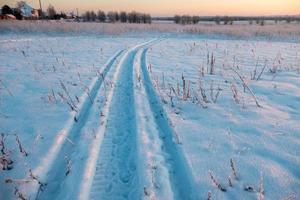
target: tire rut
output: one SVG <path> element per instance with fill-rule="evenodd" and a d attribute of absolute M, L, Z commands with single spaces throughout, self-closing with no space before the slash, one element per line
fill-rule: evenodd
<path fill-rule="evenodd" d="M 77 147 L 80 142 L 79 140 L 82 133 L 82 129 L 87 128 L 86 125 L 88 121 L 91 111 L 94 106 L 95 100 L 100 91 L 99 91 L 103 82 L 102 78 L 103 79 L 109 71 L 119 56 L 122 54 L 123 50 L 119 50 L 114 56 L 113 55 L 105 65 L 101 72 L 103 75 L 103 77 L 98 77 L 93 80 L 89 90 L 89 95 L 85 94 L 81 97 L 81 104 L 77 107 L 79 108 L 76 113 L 72 113 L 70 118 L 66 125 L 58 135 L 54 144 L 42 162 L 37 168 L 33 170 L 33 174 L 39 177 L 39 180 L 48 184 L 43 188 L 42 192 L 40 186 L 37 182 L 32 182 L 24 187 L 28 197 L 29 196 L 32 199 L 47 199 L 47 193 L 53 193 L 51 197 L 60 195 L 60 190 L 64 190 L 61 187 L 63 181 L 66 177 L 65 172 L 66 161 L 65 156 L 71 156 L 77 149 Z"/>
<path fill-rule="evenodd" d="M 143 44 L 134 48 L 126 54 L 124 56 L 123 60 L 120 64 L 120 68 L 118 75 L 117 82 L 113 92 L 107 116 L 107 123 L 105 128 L 104 135 L 99 152 L 93 179 L 90 190 L 89 199 L 139 199 L 141 192 L 139 185 L 139 173 L 137 172 L 138 164 L 136 161 L 137 153 L 137 139 L 136 121 L 134 101 L 133 65 L 135 56 L 139 48 L 150 43 L 151 42 Z"/>
<path fill-rule="evenodd" d="M 172 189 L 173 197 L 171 198 L 178 199 L 197 199 L 197 194 L 195 194 L 195 190 L 196 184 L 189 165 L 182 151 L 180 144 L 177 143 L 174 131 L 170 124 L 168 117 L 163 108 L 161 101 L 154 88 L 147 68 L 146 58 L 147 48 L 142 51 L 140 59 L 141 81 L 143 83 L 141 87 L 144 87 L 146 97 L 144 103 L 149 103 L 149 111 L 151 116 L 147 118 L 147 123 L 153 123 L 154 131 L 151 133 L 156 132 L 156 143 L 160 144 L 160 149 L 155 153 L 158 153 L 160 157 L 163 157 L 162 167 L 168 171 L 168 177 L 167 175 L 164 177 L 169 178 L 168 182 Z M 165 182 L 167 180 L 161 180 L 161 182 Z M 141 110 L 140 112 L 146 112 Z M 160 180 L 160 177 L 156 178 Z"/>

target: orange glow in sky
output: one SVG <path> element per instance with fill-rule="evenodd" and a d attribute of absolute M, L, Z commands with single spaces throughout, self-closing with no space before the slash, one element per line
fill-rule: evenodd
<path fill-rule="evenodd" d="M 45 11 L 50 3 L 59 11 L 75 11 L 77 7 L 80 12 L 91 10 L 97 11 L 99 9 L 106 11 L 114 10 L 115 11 L 122 11 L 120 10 L 129 11 L 135 10 L 137 11 L 149 13 L 153 16 L 172 16 L 175 14 L 181 14 L 200 15 L 204 16 L 211 15 L 281 15 L 300 15 L 300 0 L 41 0 Z M 11 0 L 0 0 L 1 6 L 7 4 L 11 6 L 15 5 L 17 1 Z M 29 4 L 36 8 L 39 8 L 39 0 L 26 0 Z"/>

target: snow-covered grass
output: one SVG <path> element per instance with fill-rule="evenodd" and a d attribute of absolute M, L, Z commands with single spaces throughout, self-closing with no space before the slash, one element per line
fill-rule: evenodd
<path fill-rule="evenodd" d="M 19 22 L 13 25 L 8 22 L 0 22 L 1 27 L 9 27 L 14 34 L 8 33 L 0 35 L 0 167 L 0 199 L 30 198 L 49 199 L 110 199 L 114 198 L 143 199 L 297 199 L 300 195 L 300 134 L 300 44 L 295 42 L 281 42 L 270 40 L 255 40 L 255 31 L 266 32 L 270 37 L 275 26 L 244 26 L 246 32 L 236 31 L 243 26 L 216 26 L 138 25 L 44 22 L 38 25 L 34 22 Z M 294 36 L 299 36 L 298 26 L 280 25 L 275 34 L 292 40 Z M 221 34 L 249 37 L 241 40 L 226 36 L 215 39 L 201 35 L 178 35 L 194 28 L 209 34 Z M 131 34 L 127 32 L 143 30 L 149 34 Z M 49 36 L 41 33 L 60 33 Z M 109 36 L 110 32 L 121 35 Z M 62 32 L 76 35 L 68 36 Z M 173 31 L 177 34 L 165 34 Z"/>
<path fill-rule="evenodd" d="M 70 116 L 69 112 L 79 113 L 80 109 L 79 105 L 84 101 L 90 101 L 91 83 L 95 77 L 100 77 L 101 70 L 104 66 L 107 60 L 120 49 L 125 49 L 129 46 L 142 40 L 143 39 L 133 39 L 115 38 L 112 42 L 110 38 L 62 37 L 28 37 L 9 40 L 8 41 L 6 35 L 1 41 L 0 59 L 6 62 L 1 62 L 1 78 L 1 111 L 0 115 L 1 131 L 4 135 L 5 151 L 14 162 L 12 171 L 1 171 L 1 188 L 7 188 L 3 186 L 5 178 L 21 179 L 26 176 L 29 170 L 37 167 L 52 148 L 53 142 L 58 143 L 64 137 L 67 121 L 71 118 L 71 123 L 79 119 L 74 118 Z M 14 133 L 18 135 L 22 144 L 24 149 L 29 153 L 28 157 L 18 153 L 18 146 L 16 145 Z M 90 132 L 84 137 L 92 137 L 92 130 L 87 130 Z M 8 191 L 1 191 L 2 194 L 12 193 L 11 189 Z M 68 141 L 72 144 L 72 140 Z"/>
<path fill-rule="evenodd" d="M 299 196 L 300 136 L 300 112 L 298 108 L 300 104 L 300 45 L 292 43 L 268 42 L 258 42 L 238 40 L 168 39 L 152 47 L 149 52 L 148 61 L 151 67 L 153 83 L 165 103 L 165 107 L 184 149 L 193 173 L 197 180 L 198 190 L 202 200 L 210 192 L 212 199 L 252 199 L 259 195 L 260 182 L 263 178 L 264 195 L 266 199 L 283 199 L 293 196 L 295 200 Z M 212 57 L 214 61 L 214 73 L 210 73 Z M 223 192 L 216 187 L 219 183 L 228 192 Z M 253 92 L 260 106 L 258 107 L 249 89 Z M 183 84 L 183 76 L 185 81 L 185 91 Z M 243 82 L 247 85 L 245 89 Z M 232 171 L 232 162 L 234 167 Z"/>
<path fill-rule="evenodd" d="M 267 24 L 263 26 L 257 25 L 242 24 L 224 25 L 208 24 L 186 25 L 181 25 L 169 23 L 137 24 L 127 24 L 117 23 L 113 24 L 109 23 L 83 23 L 59 21 L 0 21 L 0 33 L 28 33 L 33 34 L 37 33 L 52 34 L 65 34 L 63 33 L 79 35 L 86 34 L 98 35 L 101 34 L 116 35 L 126 33 L 141 32 L 145 34 L 154 32 L 159 33 L 165 33 L 182 34 L 184 33 L 211 36 L 209 35 L 222 36 L 227 35 L 225 36 L 244 38 L 249 38 L 280 39 L 300 41 L 300 23 L 284 24 Z"/>

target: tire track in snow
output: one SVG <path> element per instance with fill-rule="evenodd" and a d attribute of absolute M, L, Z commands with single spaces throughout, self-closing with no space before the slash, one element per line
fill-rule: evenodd
<path fill-rule="evenodd" d="M 137 70 L 137 76 L 141 76 L 141 82 L 144 84 L 140 84 L 141 90 L 140 94 L 137 93 L 137 99 L 141 99 L 137 103 L 138 114 L 140 117 L 140 126 L 138 126 L 138 130 L 139 130 L 146 149 L 144 161 L 145 164 L 148 168 L 148 172 L 146 176 L 148 180 L 144 180 L 149 187 L 148 196 L 160 199 L 197 199 L 196 188 L 196 184 L 189 165 L 184 155 L 180 146 L 176 143 L 173 129 L 170 125 L 168 118 L 161 104 L 161 102 L 153 86 L 147 69 L 146 58 L 147 48 L 142 51 L 140 58 L 139 65 L 141 71 L 139 75 L 139 70 Z"/>
<path fill-rule="evenodd" d="M 66 177 L 65 173 L 66 165 L 65 155 L 71 155 L 75 151 L 78 143 L 79 143 L 78 139 L 80 138 L 81 130 L 85 127 L 95 100 L 100 91 L 99 91 L 103 82 L 102 77 L 95 77 L 89 87 L 89 95 L 85 93 L 80 97 L 80 101 L 77 112 L 71 112 L 70 117 L 65 127 L 58 133 L 56 138 L 54 142 L 47 155 L 42 160 L 40 165 L 33 170 L 33 174 L 38 177 L 40 181 L 47 184 L 45 193 L 49 192 L 53 193 L 48 198 L 58 195 L 60 187 L 61 181 Z M 40 192 L 40 186 L 37 181 L 33 181 L 28 184 L 24 185 L 22 189 L 28 198 L 33 199 L 39 198 Z M 121 55 L 124 50 L 119 50 L 107 63 L 101 72 L 103 74 L 104 78 L 111 68 L 115 62 L 117 58 Z M 42 199 L 48 195 L 44 194 L 41 199 Z M 75 120 L 76 117 L 77 123 Z"/>
<path fill-rule="evenodd" d="M 145 45 L 151 44 L 152 40 L 133 47 L 124 54 L 117 68 L 113 79 L 116 84 L 108 96 L 108 101 L 103 112 L 104 118 L 101 123 L 102 124 L 97 132 L 97 137 L 100 137 L 92 145 L 93 147 L 90 152 L 90 158 L 86 164 L 86 169 L 84 175 L 84 181 L 81 188 L 79 199 L 123 199 L 121 198 L 137 199 L 139 195 L 137 186 L 138 176 L 136 172 L 137 164 L 135 160 L 136 154 L 136 132 L 133 90 L 133 62 L 135 55 L 139 48 Z"/>
<path fill-rule="evenodd" d="M 158 129 L 152 112 L 150 106 L 146 92 L 141 80 L 141 57 L 143 50 L 142 48 L 138 53 L 135 60 L 134 71 L 135 83 L 135 101 L 138 137 L 139 146 L 138 150 L 139 154 L 139 172 L 141 175 L 140 181 L 141 185 L 144 189 L 144 199 L 174 199 L 174 195 L 172 189 L 168 169 L 165 164 L 167 164 L 162 151 L 161 148 L 163 144 L 159 137 Z"/>

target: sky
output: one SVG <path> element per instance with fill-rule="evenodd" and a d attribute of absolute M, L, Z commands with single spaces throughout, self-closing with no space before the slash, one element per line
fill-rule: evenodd
<path fill-rule="evenodd" d="M 53 5 L 57 11 L 75 11 L 77 7 L 80 13 L 81 13 L 87 10 L 92 10 L 96 11 L 99 9 L 106 11 L 132 11 L 132 10 L 149 13 L 153 16 L 172 16 L 175 14 L 184 14 L 205 16 L 226 15 L 243 15 L 247 16 L 264 15 L 300 15 L 300 0 L 41 0 L 43 9 L 45 11 L 49 4 Z M 8 4 L 10 6 L 15 6 L 17 1 L 13 0 L 0 0 L 0 5 Z M 28 0 L 25 1 L 37 9 L 39 6 L 39 0 Z"/>

